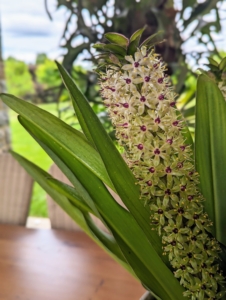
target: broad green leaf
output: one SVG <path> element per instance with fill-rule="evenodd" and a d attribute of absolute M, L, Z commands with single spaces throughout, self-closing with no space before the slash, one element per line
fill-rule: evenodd
<path fill-rule="evenodd" d="M 122 56 L 123 58 L 126 54 L 126 50 L 122 47 L 116 44 L 106 44 L 104 49 L 107 51 L 112 52 L 115 54 L 118 54 Z"/>
<path fill-rule="evenodd" d="M 145 46 L 149 46 L 150 42 L 154 43 L 153 46 L 156 42 L 155 41 L 157 37 L 163 33 L 163 31 L 160 31 L 154 34 L 149 37 L 144 41 L 143 42 L 140 46 L 140 47 Z"/>
<path fill-rule="evenodd" d="M 124 35 L 112 32 L 109 32 L 104 35 L 104 36 L 110 43 L 114 43 L 126 49 L 127 49 L 127 48 L 129 41 Z"/>
<path fill-rule="evenodd" d="M 226 220 L 225 216 L 226 206 L 226 186 L 225 182 L 226 174 L 226 103 L 220 91 L 215 83 L 208 77 L 204 75 L 200 75 L 198 79 L 197 89 L 196 108 L 195 152 L 196 164 L 196 168 L 200 176 L 200 185 L 202 193 L 206 200 L 204 203 L 205 208 L 214 225 L 214 235 L 220 242 L 226 245 Z"/>
<path fill-rule="evenodd" d="M 219 67 L 219 68 L 222 72 L 226 67 L 226 57 L 220 62 Z"/>
<path fill-rule="evenodd" d="M 104 48 L 106 44 L 104 43 L 97 43 L 93 45 L 93 49 L 94 48 L 101 51 L 105 51 Z"/>
<path fill-rule="evenodd" d="M 208 56 L 209 63 L 216 66 L 217 67 L 219 67 L 219 65 L 213 58 L 209 57 Z"/>
<path fill-rule="evenodd" d="M 114 187 L 107 173 L 104 165 L 99 154 L 86 139 L 84 135 L 80 132 L 76 130 L 59 119 L 51 114 L 41 109 L 34 105 L 8 94 L 2 94 L 1 98 L 8 106 L 14 110 L 19 114 L 24 117 L 40 130 L 43 132 L 43 135 L 50 145 L 59 146 L 62 151 L 67 151 L 71 156 L 79 159 L 102 180 L 110 187 L 114 190 Z"/>
<path fill-rule="evenodd" d="M 146 27 L 146 26 L 143 28 L 138 30 L 131 36 L 129 46 L 127 51 L 128 53 L 128 55 L 134 55 L 135 51 L 136 52 L 139 45 L 140 40 L 141 36 L 144 31 Z"/>
<path fill-rule="evenodd" d="M 131 37 L 130 38 L 130 42 L 137 40 L 138 37 L 140 41 L 140 39 L 147 26 L 142 27 L 144 28 L 139 29 L 133 33 Z M 139 46 L 139 41 L 138 44 Z"/>
<path fill-rule="evenodd" d="M 38 183 L 68 215 L 77 223 L 86 234 L 90 237 L 113 258 L 132 274 L 132 275 L 136 277 L 133 272 L 129 265 L 125 262 L 115 241 L 110 235 L 104 232 L 95 226 L 90 218 L 88 214 L 83 214 L 80 210 L 73 206 L 69 200 L 50 186 L 47 179 L 51 178 L 52 176 L 28 160 L 18 154 L 14 152 L 11 152 L 13 157 L 21 164 L 24 168 Z"/>
<path fill-rule="evenodd" d="M 122 47 L 116 44 L 110 44 L 98 43 L 96 44 L 92 47 L 101 51 L 106 51 L 111 52 L 115 54 L 119 54 L 122 58 L 123 57 L 126 55 L 126 50 Z"/>
<path fill-rule="evenodd" d="M 128 55 L 134 55 L 137 50 L 137 48 L 139 44 L 139 39 L 140 39 L 138 36 L 137 40 L 132 41 L 129 45 L 127 52 Z"/>
<path fill-rule="evenodd" d="M 159 255 L 162 255 L 162 247 L 161 240 L 156 231 L 150 230 L 150 215 L 149 208 L 144 207 L 142 203 L 139 199 L 140 193 L 134 177 L 130 170 L 123 159 L 110 138 L 104 129 L 98 118 L 92 110 L 87 100 L 75 84 L 70 76 L 61 65 L 57 64 L 65 85 L 71 96 L 76 113 L 79 112 L 86 123 L 87 128 L 101 156 L 110 177 L 118 194 L 148 238 L 155 248 Z M 163 258 L 166 264 L 167 264 L 167 259 Z"/>

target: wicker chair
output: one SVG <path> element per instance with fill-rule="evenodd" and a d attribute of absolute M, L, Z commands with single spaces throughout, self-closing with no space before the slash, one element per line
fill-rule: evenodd
<path fill-rule="evenodd" d="M 53 201 L 51 197 L 47 195 L 47 199 L 49 216 L 51 223 L 51 227 L 57 229 L 76 230 L 80 230 L 80 228 L 57 204 Z M 49 172 L 53 177 L 61 181 L 70 185 L 72 185 L 71 184 L 66 177 L 58 167 L 54 164 L 50 168 Z M 93 219 L 97 226 L 106 231 L 107 231 L 106 227 L 103 224 L 99 219 L 94 216 L 92 216 Z M 120 205 L 124 206 L 121 200 L 118 195 L 117 195 L 112 191 L 110 191 L 115 199 Z"/>
<path fill-rule="evenodd" d="M 13 158 L 11 154 L 7 153 L 2 153 L 0 156 L 0 223 L 19 225 L 25 226 L 29 208 L 30 202 L 33 183 L 33 180 L 17 161 Z"/>
<path fill-rule="evenodd" d="M 49 218 L 51 223 L 51 227 L 54 229 L 76 230 L 80 230 L 79 226 L 60 208 L 48 194 L 47 197 L 47 201 Z M 49 172 L 53 177 L 65 183 L 70 185 L 70 183 L 66 177 L 62 172 L 57 166 L 58 165 L 53 164 L 50 169 Z"/>

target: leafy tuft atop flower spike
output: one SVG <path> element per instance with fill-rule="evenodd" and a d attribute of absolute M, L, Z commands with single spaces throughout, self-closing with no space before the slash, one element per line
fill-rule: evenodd
<path fill-rule="evenodd" d="M 215 60 L 212 58 L 208 58 L 209 62 L 210 63 L 205 65 L 210 69 L 208 71 L 202 70 L 204 69 L 199 69 L 200 72 L 208 76 L 210 78 L 215 82 L 216 82 L 218 86 L 221 91 L 224 98 L 226 101 L 226 57 L 222 59 L 220 63 L 219 63 Z"/>
<path fill-rule="evenodd" d="M 113 44 L 101 45 L 97 44 L 96 48 L 107 51 L 108 55 L 99 71 L 102 96 L 116 130 L 116 135 L 119 142 L 124 148 L 127 162 L 140 185 L 140 198 L 150 209 L 152 229 L 157 229 L 162 238 L 164 253 L 168 255 L 176 277 L 186 289 L 184 295 L 193 300 L 212 299 L 221 299 L 224 293 L 222 286 L 224 278 L 222 273 L 219 269 L 218 263 L 220 248 L 219 244 L 209 233 L 212 223 L 203 209 L 202 201 L 204 200 L 198 189 L 199 178 L 194 169 L 194 164 L 191 158 L 191 149 L 186 143 L 182 133 L 185 127 L 185 123 L 175 107 L 175 101 L 176 95 L 166 74 L 166 66 L 161 57 L 145 43 L 138 48 L 139 39 L 143 29 L 133 35 L 130 39 L 112 33 L 105 36 Z M 106 71 L 102 71 L 104 65 Z M 112 56 L 109 59 L 109 52 Z"/>
<path fill-rule="evenodd" d="M 140 42 L 141 37 L 146 27 L 138 30 L 128 39 L 124 35 L 112 32 L 107 33 L 104 35 L 106 39 L 109 43 L 108 44 L 102 43 L 98 43 L 93 46 L 95 48 L 101 53 L 100 58 L 102 58 L 102 63 L 100 63 L 97 69 L 97 73 L 101 70 L 105 70 L 105 67 L 110 65 L 123 66 L 126 62 L 125 56 L 129 55 L 134 56 L 135 52 L 136 52 Z M 141 43 L 140 47 L 145 46 L 149 48 L 154 46 L 157 42 L 160 43 L 158 36 L 162 33 L 161 31 L 152 35 Z M 140 62 L 136 62 L 137 67 Z"/>

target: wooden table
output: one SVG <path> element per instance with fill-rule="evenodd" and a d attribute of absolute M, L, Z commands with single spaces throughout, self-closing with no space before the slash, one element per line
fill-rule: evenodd
<path fill-rule="evenodd" d="M 131 275 L 115 262 L 89 238 L 83 232 L 71 232 L 59 230 L 44 230 L 28 229 L 20 226 L 0 225 L 0 300 L 138 300 L 144 291 L 140 284 Z"/>

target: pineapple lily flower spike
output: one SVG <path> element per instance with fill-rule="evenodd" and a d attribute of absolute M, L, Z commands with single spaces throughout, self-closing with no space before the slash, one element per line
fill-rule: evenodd
<path fill-rule="evenodd" d="M 150 208 L 150 230 L 157 230 L 162 239 L 163 254 L 167 255 L 176 277 L 185 289 L 184 296 L 193 300 L 212 299 L 221 299 L 225 291 L 220 287 L 225 279 L 219 267 L 219 254 L 221 250 L 220 246 L 216 239 L 211 236 L 212 223 L 204 209 L 203 204 L 204 198 L 199 189 L 199 176 L 194 168 L 191 146 L 187 144 L 184 133 L 186 126 L 184 119 L 178 111 L 175 104 L 176 94 L 166 73 L 167 67 L 161 57 L 155 53 L 153 46 L 153 36 L 139 46 L 140 37 L 144 29 L 136 31 L 129 40 L 124 36 L 114 33 L 108 33 L 104 36 L 111 43 L 105 44 L 97 44 L 93 47 L 103 52 L 101 61 L 97 69 L 102 96 L 115 129 L 118 142 L 123 148 L 126 161 L 134 175 L 140 188 L 140 201 Z"/>
<path fill-rule="evenodd" d="M 176 107 L 176 95 L 169 78 L 166 74 L 167 68 L 161 57 L 155 53 L 156 35 L 149 38 L 140 45 L 141 29 L 134 33 L 130 39 L 115 33 L 108 33 L 104 36 L 110 43 L 94 45 L 101 53 L 101 61 L 97 68 L 103 99 L 113 123 L 119 144 L 124 148 L 124 160 L 85 97 L 64 68 L 57 63 L 58 68 L 64 83 L 71 97 L 75 112 L 83 132 L 77 130 L 41 108 L 9 94 L 1 94 L 1 100 L 18 113 L 19 122 L 52 159 L 71 182 L 70 186 L 55 179 L 49 174 L 20 155 L 13 152 L 14 157 L 68 215 L 80 226 L 82 230 L 138 280 L 158 300 L 207 300 L 226 299 L 224 284 L 226 267 L 226 220 L 225 216 L 226 206 L 225 196 L 226 192 L 225 178 L 226 162 L 226 118 L 225 85 L 226 58 L 219 63 L 209 58 L 209 72 L 203 70 L 197 81 L 195 146 L 195 164 L 193 160 L 193 149 L 191 135 L 182 116 Z M 103 232 L 92 220 L 91 216 L 96 216 L 108 229 L 110 233 Z M 127 209 L 118 204 L 112 196 L 106 186 L 115 191 L 120 197 Z"/>

